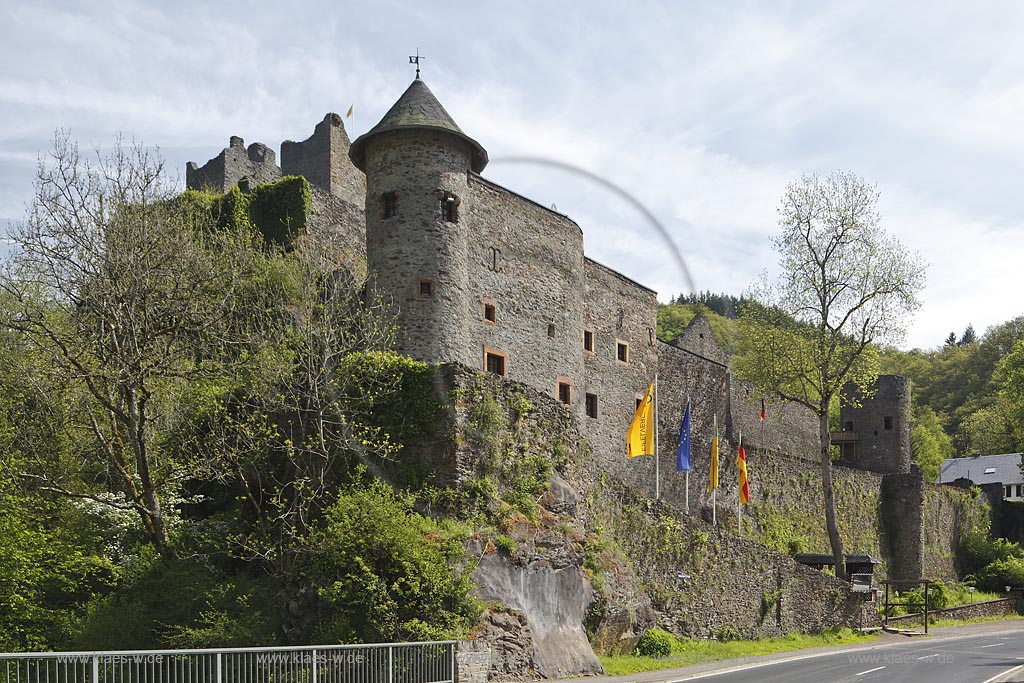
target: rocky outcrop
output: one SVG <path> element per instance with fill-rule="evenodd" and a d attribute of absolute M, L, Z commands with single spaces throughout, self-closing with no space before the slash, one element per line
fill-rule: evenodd
<path fill-rule="evenodd" d="M 472 576 L 477 594 L 481 599 L 499 603 L 524 614 L 533 641 L 532 663 L 537 673 L 548 678 L 604 672 L 592 648 L 583 627 L 584 617 L 594 598 L 592 588 L 579 567 L 574 565 L 558 567 L 545 560 L 538 560 L 526 566 L 519 566 L 505 553 L 495 552 L 482 558 Z M 518 660 L 515 649 L 500 651 L 498 657 L 510 657 Z"/>

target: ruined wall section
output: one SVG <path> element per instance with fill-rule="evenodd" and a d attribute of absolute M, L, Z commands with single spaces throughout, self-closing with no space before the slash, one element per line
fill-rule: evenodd
<path fill-rule="evenodd" d="M 467 228 L 468 250 L 465 303 L 459 314 L 467 330 L 466 343 L 459 348 L 459 356 L 467 366 L 485 369 L 485 351 L 504 355 L 507 378 L 530 385 L 556 399 L 559 380 L 570 385 L 569 398 L 572 413 L 582 416 L 584 407 L 581 392 L 583 362 L 581 344 L 583 301 L 583 242 L 581 228 L 568 218 L 471 173 L 466 193 L 457 197 L 458 221 Z M 485 316 L 487 306 L 493 307 L 493 322 Z"/>
<path fill-rule="evenodd" d="M 298 142 L 288 140 L 281 143 L 281 170 L 283 174 L 303 176 L 313 185 L 344 201 L 361 209 L 364 205 L 366 192 L 366 176 L 354 166 L 348 155 L 350 142 L 341 117 L 334 113 L 328 113 L 321 122 L 317 124 L 312 135 L 304 141 Z"/>
<path fill-rule="evenodd" d="M 842 405 L 840 412 L 841 430 L 856 432 L 858 439 L 854 454 L 847 458 L 849 466 L 882 473 L 908 473 L 911 469 L 911 448 L 910 443 L 911 421 L 911 387 L 909 378 L 895 375 L 879 375 L 874 395 L 865 399 L 853 384 L 847 384 L 842 392 L 861 405 Z"/>
<path fill-rule="evenodd" d="M 229 146 L 200 168 L 195 162 L 188 162 L 186 166 L 186 187 L 195 190 L 209 190 L 219 193 L 223 193 L 235 186 L 243 178 L 248 178 L 251 187 L 265 183 L 274 182 L 282 177 L 281 169 L 276 165 L 276 156 L 273 150 L 261 143 L 253 143 L 246 149 L 242 137 L 232 136 L 229 141 Z"/>
<path fill-rule="evenodd" d="M 654 458 L 646 456 L 629 459 L 625 457 L 625 434 L 635 413 L 637 398 L 642 399 L 649 383 L 653 380 L 658 367 L 657 344 L 653 331 L 656 324 L 657 302 L 653 291 L 590 259 L 583 259 L 584 282 L 583 299 L 583 327 L 574 337 L 575 353 L 583 358 L 585 379 L 579 392 L 580 404 L 585 403 L 587 393 L 595 397 L 597 418 L 580 413 L 581 427 L 593 450 L 591 466 L 610 473 L 653 497 L 654 473 Z M 618 346 L 621 342 L 627 346 L 626 362 L 618 360 Z M 589 331 L 593 350 L 584 349 L 584 331 Z"/>

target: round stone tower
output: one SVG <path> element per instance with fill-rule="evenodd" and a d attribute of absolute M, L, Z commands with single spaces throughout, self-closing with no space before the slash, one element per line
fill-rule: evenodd
<path fill-rule="evenodd" d="M 880 375 L 877 380 L 874 396 L 861 397 L 853 384 L 848 384 L 844 389 L 844 393 L 855 398 L 859 406 L 843 405 L 840 411 L 841 431 L 855 434 L 856 443 L 853 452 L 844 452 L 843 460 L 854 467 L 882 473 L 910 473 L 911 457 L 910 433 L 911 429 L 911 386 L 909 377 L 894 375 Z"/>
<path fill-rule="evenodd" d="M 398 313 L 399 351 L 428 362 L 468 361 L 467 317 L 471 307 L 467 292 L 469 239 L 468 212 L 468 172 L 480 172 L 487 163 L 487 154 L 481 145 L 462 132 L 422 80 L 417 77 L 379 123 L 352 144 L 348 153 L 355 166 L 366 173 L 366 196 L 367 256 L 370 285 L 396 305 Z"/>

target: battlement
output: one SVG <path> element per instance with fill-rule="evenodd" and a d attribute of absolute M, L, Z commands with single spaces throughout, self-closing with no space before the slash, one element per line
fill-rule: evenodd
<path fill-rule="evenodd" d="M 199 190 L 206 189 L 221 193 L 228 191 L 245 177 L 252 186 L 275 181 L 286 175 L 304 176 L 311 185 L 362 209 L 365 199 L 365 175 L 352 164 L 349 155 L 350 142 L 341 117 L 334 113 L 328 113 L 306 140 L 299 142 L 287 140 L 281 143 L 281 166 L 277 166 L 277 156 L 273 149 L 258 141 L 246 147 L 240 136 L 231 136 L 228 147 L 201 167 L 194 162 L 188 162 L 186 169 L 186 184 L 189 189 Z"/>
<path fill-rule="evenodd" d="M 281 169 L 276 165 L 276 153 L 263 143 L 255 142 L 246 149 L 243 138 L 231 135 L 228 147 L 200 168 L 195 162 L 188 162 L 186 169 L 186 184 L 189 189 L 200 190 L 205 189 L 222 193 L 237 185 L 241 179 L 246 178 L 254 185 L 276 181 L 282 177 Z"/>
<path fill-rule="evenodd" d="M 283 174 L 304 176 L 312 185 L 319 187 L 329 193 L 359 207 L 364 206 L 366 187 L 365 175 L 352 164 L 349 155 L 350 141 L 341 118 L 337 113 L 328 113 L 321 122 L 317 124 L 312 135 L 304 141 L 298 142 L 287 140 L 281 143 L 281 165 Z"/>

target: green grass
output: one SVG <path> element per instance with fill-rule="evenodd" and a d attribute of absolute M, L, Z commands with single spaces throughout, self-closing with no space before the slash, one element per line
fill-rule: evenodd
<path fill-rule="evenodd" d="M 634 655 L 618 656 L 600 656 L 606 675 L 615 676 L 668 668 L 684 667 L 693 664 L 763 655 L 831 645 L 860 643 L 874 641 L 878 636 L 858 634 L 848 629 L 830 630 L 818 635 L 790 634 L 782 637 L 752 641 L 741 640 L 725 642 L 687 639 L 675 641 L 670 656 L 662 658 L 642 657 Z"/>
<path fill-rule="evenodd" d="M 941 627 L 960 626 L 970 624 L 977 624 L 1006 621 L 1014 621 L 1024 619 L 1024 617 L 1016 615 L 1000 615 L 998 616 L 984 616 L 961 619 L 948 618 L 930 621 L 930 628 Z"/>

